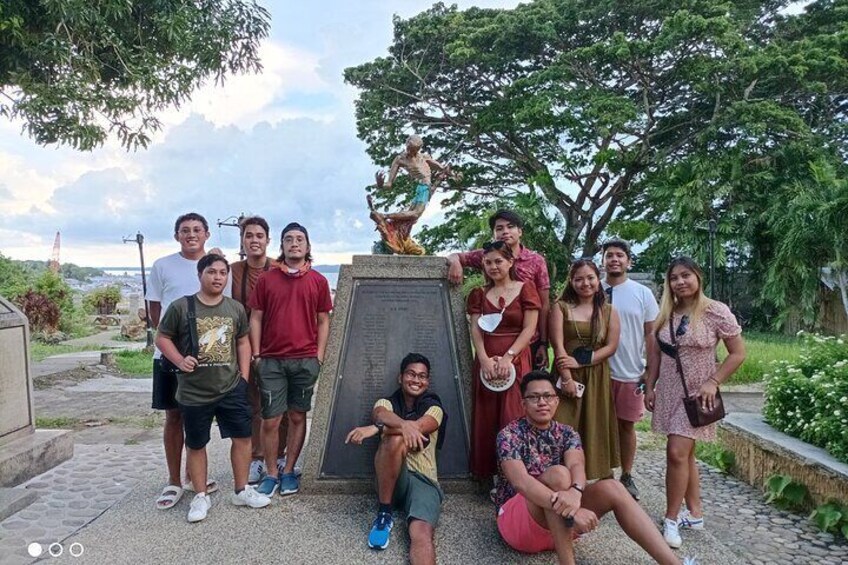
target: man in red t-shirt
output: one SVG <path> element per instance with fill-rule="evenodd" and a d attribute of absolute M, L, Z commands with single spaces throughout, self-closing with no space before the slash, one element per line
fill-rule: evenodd
<path fill-rule="evenodd" d="M 262 436 L 267 474 L 256 490 L 270 497 L 279 487 L 280 495 L 295 494 L 299 488 L 299 480 L 293 469 L 302 449 L 306 433 L 306 414 L 311 408 L 312 393 L 317 380 L 329 333 L 329 313 L 332 309 L 329 285 L 325 277 L 311 268 L 311 249 L 307 229 L 298 223 L 291 223 L 282 230 L 280 265 L 260 275 L 249 301 L 250 309 L 250 338 L 254 359 L 258 368 L 262 408 Z M 278 446 L 278 429 L 284 413 L 288 416 L 287 455 L 284 470 L 280 474 L 275 465 Z"/>
<path fill-rule="evenodd" d="M 241 243 L 246 259 L 231 264 L 232 284 L 232 297 L 244 306 L 249 317 L 249 299 L 261 274 L 279 266 L 277 262 L 267 256 L 267 247 L 270 240 L 270 229 L 266 220 L 259 216 L 251 216 L 240 220 Z M 248 482 L 251 484 L 258 483 L 265 474 L 264 455 L 261 439 L 261 406 L 258 382 L 258 370 L 252 365 L 248 383 L 248 396 L 252 411 L 252 460 L 250 465 Z M 284 465 L 288 419 L 284 415 L 279 428 L 279 443 L 276 466 L 281 469 Z"/>

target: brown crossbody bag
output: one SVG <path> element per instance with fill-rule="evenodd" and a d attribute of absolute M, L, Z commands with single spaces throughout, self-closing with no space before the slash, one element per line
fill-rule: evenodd
<path fill-rule="evenodd" d="M 676 340 L 676 334 L 673 322 L 673 314 L 669 319 L 669 328 L 671 341 L 675 352 L 673 356 L 676 362 L 677 371 L 680 377 L 685 395 L 683 401 L 687 416 L 692 427 L 702 427 L 711 424 L 724 418 L 726 414 L 722 398 L 719 390 L 717 389 L 713 407 L 711 411 L 705 408 L 698 398 L 690 396 L 684 375 L 680 355 L 679 347 Z"/>

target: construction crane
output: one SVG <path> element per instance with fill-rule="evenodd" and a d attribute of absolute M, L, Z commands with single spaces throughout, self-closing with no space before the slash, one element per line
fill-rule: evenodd
<path fill-rule="evenodd" d="M 59 273 L 60 269 L 60 232 L 57 230 L 54 242 L 51 259 L 48 262 L 48 267 L 52 273 Z"/>

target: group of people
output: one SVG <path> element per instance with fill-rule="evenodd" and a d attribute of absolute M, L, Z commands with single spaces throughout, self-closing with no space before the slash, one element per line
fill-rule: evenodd
<path fill-rule="evenodd" d="M 181 251 L 154 261 L 146 296 L 153 326 L 157 328 L 153 373 L 153 408 L 165 411 L 164 444 L 169 480 L 155 504 L 160 510 L 174 507 L 186 490 L 195 492 L 187 516 L 189 523 L 204 520 L 212 504 L 207 496 L 218 489 L 217 481 L 208 477 L 206 450 L 213 418 L 218 422 L 221 437 L 232 439 L 231 455 L 234 483 L 231 501 L 235 505 L 259 508 L 268 506 L 273 494 L 290 495 L 298 492 L 300 480 L 296 463 L 306 438 L 306 418 L 328 338 L 332 302 L 328 280 L 313 268 L 308 228 L 293 221 L 281 231 L 281 254 L 275 261 L 266 255 L 271 232 L 266 219 L 256 216 L 243 219 L 239 227 L 246 258 L 231 265 L 218 250 L 205 251 L 209 233 L 207 220 L 194 212 L 177 218 L 173 232 Z M 181 476 L 183 446 L 187 452 L 186 483 Z"/>
<path fill-rule="evenodd" d="M 681 563 L 672 550 L 681 547 L 680 528 L 704 529 L 694 442 L 714 438 L 714 425 L 694 427 L 685 413 L 683 380 L 705 410 L 714 405 L 718 388 L 745 359 L 741 330 L 727 306 L 704 295 L 702 270 L 689 258 L 676 258 L 668 267 L 660 306 L 649 289 L 628 278 L 632 257 L 628 242 L 615 239 L 602 244 L 604 278 L 591 258 L 572 263 L 561 297 L 550 305 L 550 281 L 544 257 L 522 246 L 523 220 L 513 211 L 500 210 L 489 219 L 494 239 L 479 250 L 447 256 L 449 281 L 460 284 L 465 267 L 482 271 L 486 283 L 469 294 L 467 304 L 475 355 L 472 379 L 471 473 L 480 480 L 491 480 L 499 533 L 507 544 L 521 552 L 555 551 L 561 563 L 574 563 L 573 539 L 597 527 L 600 516 L 612 511 L 624 531 L 659 563 Z M 328 337 L 331 304 L 328 281 L 313 269 L 307 228 L 292 222 L 281 231 L 281 255 L 275 262 L 265 255 L 270 235 L 266 220 L 255 216 L 241 222 L 242 244 L 248 258 L 230 266 L 221 254 L 205 252 L 209 226 L 199 214 L 187 214 L 176 220 L 175 233 L 181 252 L 154 262 L 148 294 L 158 349 L 154 363 L 154 407 L 166 410 L 164 440 L 170 480 L 157 501 L 157 508 L 173 508 L 186 489 L 196 491 L 188 515 L 189 522 L 205 519 L 216 482 L 207 477 L 205 447 L 214 415 L 223 437 L 232 437 L 233 503 L 257 508 L 267 506 L 275 492 L 286 495 L 298 492 L 299 478 L 295 465 L 305 439 L 305 419 Z M 355 445 L 378 436 L 375 468 L 379 508 L 367 541 L 375 550 L 388 547 L 395 508 L 407 514 L 412 563 L 435 563 L 434 533 L 444 496 L 438 482 L 436 461 L 448 416 L 438 396 L 430 391 L 430 363 L 426 356 L 411 351 L 400 363 L 395 393 L 375 401 L 370 424 L 352 429 L 346 441 Z M 652 429 L 667 436 L 666 511 L 661 533 L 638 503 L 639 490 L 631 474 L 636 452 L 635 425 L 647 410 L 653 412 Z M 723 340 L 729 355 L 718 365 L 714 353 L 718 342 Z M 185 484 L 180 476 L 183 441 L 188 452 Z"/>

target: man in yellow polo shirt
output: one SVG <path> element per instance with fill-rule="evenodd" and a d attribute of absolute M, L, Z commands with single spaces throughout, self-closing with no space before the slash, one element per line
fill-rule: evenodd
<path fill-rule="evenodd" d="M 346 443 L 361 444 L 363 440 L 381 434 L 380 444 L 375 457 L 379 509 L 368 538 L 369 547 L 373 549 L 385 549 L 388 545 L 391 530 L 393 526 L 392 508 L 399 508 L 406 513 L 411 543 L 410 560 L 413 565 L 435 564 L 434 530 L 439 518 L 443 494 L 438 483 L 436 453 L 444 438 L 446 416 L 438 396 L 428 391 L 430 380 L 430 362 L 425 356 L 410 352 L 402 361 L 398 380 L 400 388 L 388 398 L 381 398 L 375 404 L 372 414 L 374 424 L 356 428 L 347 435 Z"/>

